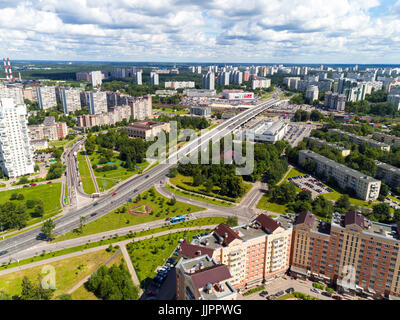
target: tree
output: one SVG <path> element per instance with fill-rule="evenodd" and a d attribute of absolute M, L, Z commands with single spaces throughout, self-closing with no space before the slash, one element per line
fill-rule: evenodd
<path fill-rule="evenodd" d="M 52 240 L 54 237 L 53 231 L 56 226 L 54 222 L 50 219 L 48 219 L 48 220 L 44 222 L 42 226 L 41 231 L 49 240 Z"/>
<path fill-rule="evenodd" d="M 276 186 L 272 189 L 272 200 L 277 203 L 280 204 L 286 204 L 292 202 L 294 202 L 296 198 L 296 189 L 294 185 L 290 183 L 283 183 L 282 185 Z"/>
<path fill-rule="evenodd" d="M 381 203 L 373 206 L 373 211 L 371 216 L 372 220 L 384 223 L 388 222 L 391 218 L 390 213 L 390 205 L 387 203 Z"/>
<path fill-rule="evenodd" d="M 229 226 L 233 227 L 238 225 L 238 217 L 236 216 L 232 216 L 228 217 L 226 224 Z"/>
<path fill-rule="evenodd" d="M 50 289 L 44 289 L 41 284 L 41 279 L 42 279 L 39 275 L 38 280 L 38 284 L 36 285 L 31 282 L 26 276 L 23 277 L 21 287 L 22 287 L 21 291 L 21 295 L 18 297 L 22 300 L 49 300 L 51 299 L 53 295 L 53 291 Z"/>
<path fill-rule="evenodd" d="M 205 188 L 207 193 L 211 193 L 213 189 L 214 185 L 211 179 L 207 179 L 203 184 Z"/>
<path fill-rule="evenodd" d="M 10 197 L 10 200 L 17 200 L 18 196 L 18 193 L 14 192 L 13 192 Z"/>
<path fill-rule="evenodd" d="M 176 204 L 176 200 L 175 197 L 172 197 L 168 203 L 169 205 L 174 206 Z"/>
<path fill-rule="evenodd" d="M 24 200 L 24 195 L 22 194 L 18 194 L 17 199 L 18 200 Z"/>
<path fill-rule="evenodd" d="M 173 178 L 177 176 L 178 172 L 177 168 L 171 168 L 169 171 L 168 177 L 169 176 L 171 178 Z"/>
<path fill-rule="evenodd" d="M 349 210 L 351 205 L 350 200 L 350 198 L 348 194 L 342 194 L 339 199 L 335 202 L 335 206 L 338 208 L 345 210 L 343 211 Z"/>
<path fill-rule="evenodd" d="M 303 190 L 299 192 L 296 197 L 296 200 L 310 202 L 312 201 L 312 193 L 308 190 Z"/>

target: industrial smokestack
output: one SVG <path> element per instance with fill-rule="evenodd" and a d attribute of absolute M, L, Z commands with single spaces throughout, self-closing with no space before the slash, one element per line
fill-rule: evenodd
<path fill-rule="evenodd" d="M 3 58 L 4 68 L 5 72 L 6 80 L 9 80 L 9 78 L 7 66 L 5 58 Z"/>
<path fill-rule="evenodd" d="M 9 72 L 9 76 L 11 81 L 13 80 L 12 71 L 10 61 L 8 57 L 7 59 Z"/>

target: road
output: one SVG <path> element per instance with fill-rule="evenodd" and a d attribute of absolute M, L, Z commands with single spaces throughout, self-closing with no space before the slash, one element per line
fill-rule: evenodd
<path fill-rule="evenodd" d="M 145 173 L 123 184 L 114 190 L 117 195 L 108 194 L 79 209 L 71 210 L 66 214 L 55 221 L 56 227 L 53 232 L 60 235 L 79 227 L 80 223 L 80 217 L 85 216 L 88 222 L 92 221 L 106 214 L 119 207 L 126 202 L 128 198 L 132 198 L 145 191 L 163 179 L 172 167 L 176 166 L 177 161 L 187 155 L 193 155 L 208 146 L 209 141 L 217 141 L 227 134 L 253 118 L 260 113 L 273 106 L 284 101 L 279 99 L 275 98 L 267 99 L 256 106 L 244 111 L 229 119 L 185 145 L 180 149 L 172 153 L 170 157 Z M 27 249 L 43 244 L 46 240 L 38 227 L 0 242 L 0 262 L 6 262 L 14 258 L 13 255 Z M 66 161 L 71 165 L 70 172 L 66 175 L 71 174 L 70 185 L 69 191 L 74 188 L 79 192 L 79 188 L 76 187 L 76 171 L 73 173 L 73 163 L 71 155 L 76 148 L 80 148 L 79 143 L 76 147 L 72 148 L 68 154 Z"/>

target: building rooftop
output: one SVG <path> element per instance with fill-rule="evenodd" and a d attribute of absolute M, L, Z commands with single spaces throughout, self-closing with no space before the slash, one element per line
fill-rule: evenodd
<path fill-rule="evenodd" d="M 314 141 L 320 144 L 323 144 L 328 146 L 332 148 L 335 148 L 341 151 L 348 150 L 350 150 L 339 145 L 331 143 L 328 142 L 315 137 L 309 137 L 308 139 L 312 141 Z"/>
<path fill-rule="evenodd" d="M 305 211 L 296 215 L 295 222 L 294 224 L 297 225 L 304 224 L 308 226 L 313 231 L 328 235 L 330 234 L 330 223 L 323 221 L 319 219 L 309 211 Z"/>
<path fill-rule="evenodd" d="M 179 244 L 179 245 L 177 249 L 177 252 L 186 258 L 194 258 L 206 254 L 211 258 L 213 254 L 214 250 L 210 248 L 205 248 L 207 247 L 191 244 L 189 244 L 186 240 Z"/>
<path fill-rule="evenodd" d="M 342 135 L 345 135 L 354 138 L 354 139 L 368 143 L 372 145 L 374 145 L 387 148 L 387 147 L 391 147 L 388 144 L 372 139 L 362 136 L 357 135 L 344 131 L 337 129 L 329 129 L 329 131 L 334 132 L 336 132 Z"/>
<path fill-rule="evenodd" d="M 163 122 L 151 121 L 142 121 L 140 122 L 135 122 L 129 125 L 128 127 L 133 128 L 147 129 L 151 129 L 151 128 L 163 125 L 165 124 Z"/>
<path fill-rule="evenodd" d="M 368 176 L 356 170 L 350 168 L 342 164 L 340 164 L 334 161 L 310 150 L 300 150 L 300 153 L 305 154 L 310 157 L 315 159 L 331 167 L 338 169 L 343 172 L 357 179 L 364 180 L 370 182 L 379 182 L 379 180 L 372 178 L 374 177 Z"/>
<path fill-rule="evenodd" d="M 383 169 L 387 171 L 391 171 L 394 174 L 400 174 L 400 168 L 398 168 L 389 164 L 376 160 L 375 162 L 377 166 L 378 167 Z"/>

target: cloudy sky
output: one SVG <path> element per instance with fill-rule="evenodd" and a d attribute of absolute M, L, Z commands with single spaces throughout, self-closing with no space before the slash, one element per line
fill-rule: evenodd
<path fill-rule="evenodd" d="M 359 63 L 400 63 L 400 0 L 183 0 L 34 0 L 30 1 L 0 0 L 0 54 L 11 59 L 126 61 L 205 62 Z"/>

